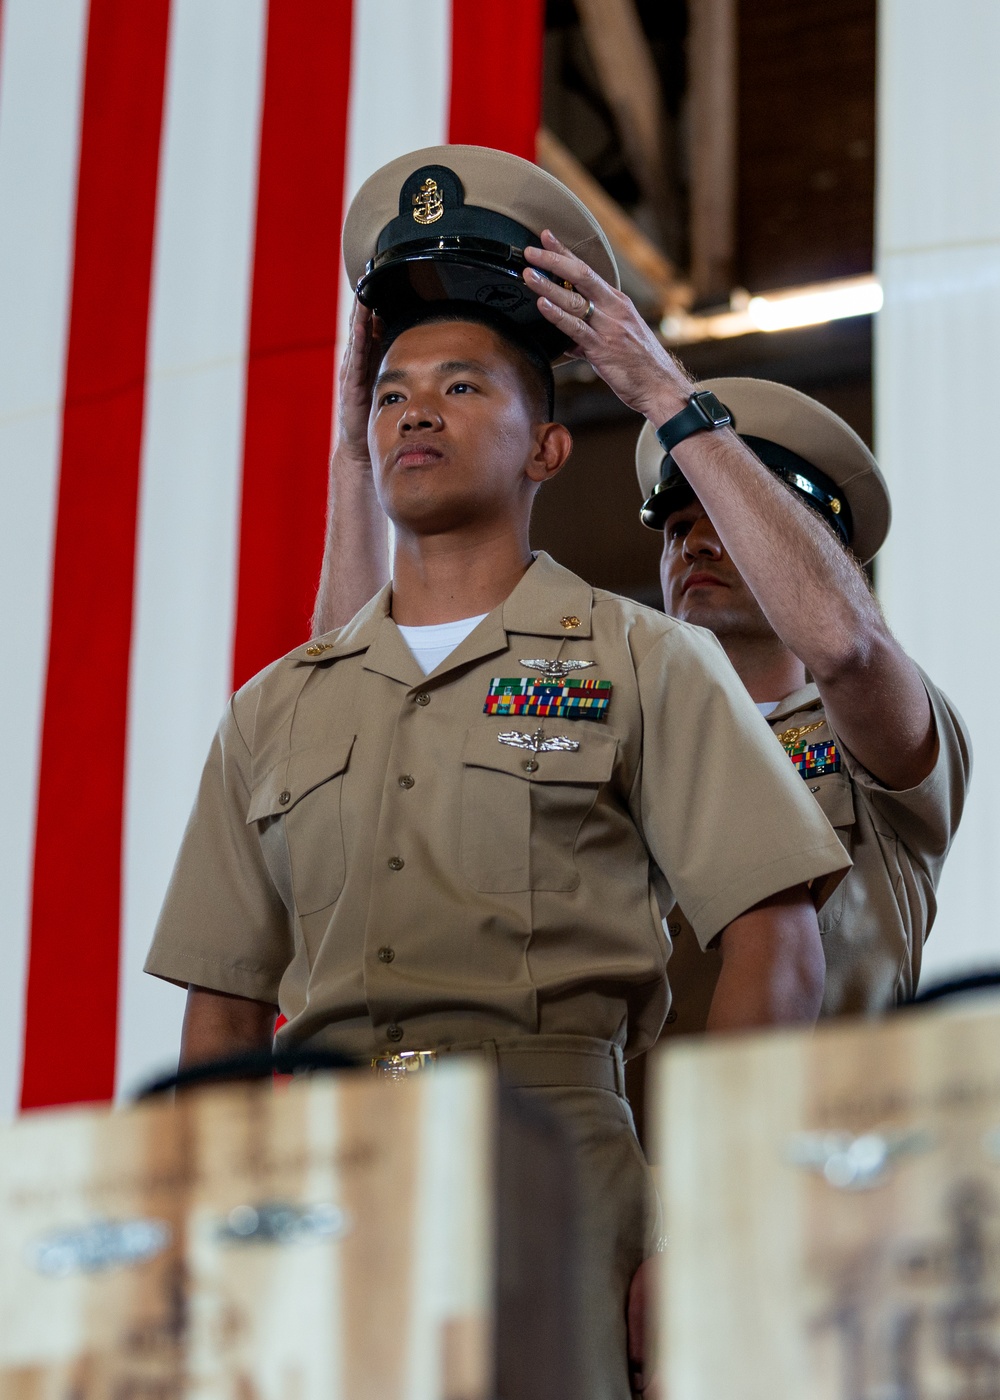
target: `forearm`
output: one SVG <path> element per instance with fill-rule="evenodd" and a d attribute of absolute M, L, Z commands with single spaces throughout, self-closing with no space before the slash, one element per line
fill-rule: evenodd
<path fill-rule="evenodd" d="M 729 429 L 695 434 L 675 447 L 673 455 L 706 512 L 730 560 L 749 587 L 777 637 L 816 679 L 831 725 L 859 761 L 888 786 L 903 788 L 918 784 L 930 770 L 936 751 L 931 711 L 920 675 L 891 635 L 863 572 L 817 515 L 790 492 Z M 608 286 L 596 273 L 545 230 L 542 248 L 526 248 L 526 280 L 541 296 L 537 304 L 544 317 L 570 337 L 595 370 L 623 400 L 658 428 L 686 406 L 694 387 L 687 373 L 656 339 L 626 295 Z M 542 281 L 536 269 L 543 269 L 564 284 Z"/>
<path fill-rule="evenodd" d="M 802 887 L 775 895 L 734 920 L 721 934 L 722 966 L 707 1020 L 708 1031 L 745 1030 L 770 1026 L 814 1023 L 821 1009 L 825 978 L 825 961 L 815 910 L 807 892 Z"/>
<path fill-rule="evenodd" d="M 796 501 L 731 430 L 698 433 L 679 444 L 672 454 L 706 510 L 730 558 L 751 589 L 777 636 L 817 677 L 833 674 L 856 658 L 886 628 L 865 579 L 820 520 Z M 543 248 L 526 248 L 526 283 L 543 294 L 537 305 L 544 317 L 571 337 L 593 367 L 625 402 L 658 428 L 685 407 L 695 386 L 683 368 L 655 338 L 626 295 L 610 287 L 547 231 L 542 234 Z M 539 268 L 569 284 L 560 288 L 539 278 Z"/>
<path fill-rule="evenodd" d="M 313 619 L 313 636 L 343 625 L 384 585 L 390 575 L 387 522 L 376 497 L 370 468 L 344 460 L 336 451 L 331 461 L 327 534 L 320 580 Z"/>
<path fill-rule="evenodd" d="M 180 1068 L 249 1051 L 269 1048 L 272 1044 L 278 1008 L 272 1005 L 191 985 L 188 990 L 181 1040 Z"/>

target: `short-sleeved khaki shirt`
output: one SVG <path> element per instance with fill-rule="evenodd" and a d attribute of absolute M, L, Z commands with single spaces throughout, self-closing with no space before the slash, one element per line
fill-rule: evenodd
<path fill-rule="evenodd" d="M 541 553 L 512 592 L 434 672 L 424 677 L 391 617 L 388 586 L 344 628 L 276 662 L 236 694 L 214 743 L 145 967 L 155 975 L 278 1004 L 289 1022 L 279 1034 L 286 1042 L 311 1039 L 358 1056 L 551 1032 L 600 1037 L 637 1052 L 656 1040 L 668 1006 L 667 957 L 658 901 L 682 900 L 702 946 L 744 910 L 779 890 L 812 880 L 821 903 L 849 865 L 843 847 L 769 732 L 714 637 L 589 586 Z M 603 720 L 510 717 L 483 713 L 492 677 L 535 677 L 546 659 L 595 663 L 570 674 L 612 682 L 610 705 Z M 572 746 L 538 752 L 500 741 L 511 730 L 529 737 L 537 729 Z"/>
<path fill-rule="evenodd" d="M 884 787 L 858 763 L 829 725 L 817 687 L 811 684 L 791 694 L 767 717 L 774 735 L 787 743 L 836 744 L 841 769 L 806 779 L 804 785 L 825 813 L 853 860 L 853 868 L 818 915 L 827 963 L 823 1016 L 880 1011 L 908 998 L 917 986 L 923 945 L 936 915 L 936 885 L 962 813 L 971 767 L 971 746 L 965 724 L 948 698 L 921 672 L 932 708 L 939 742 L 938 757 L 930 774 L 915 788 L 897 791 Z M 714 949 L 703 953 L 679 907 L 674 907 L 667 919 L 673 945 L 670 974 L 673 997 L 666 1034 L 690 1034 L 703 1030 L 721 962 Z"/>

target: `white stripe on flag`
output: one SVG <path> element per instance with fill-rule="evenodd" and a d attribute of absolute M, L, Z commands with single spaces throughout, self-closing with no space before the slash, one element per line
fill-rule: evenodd
<path fill-rule="evenodd" d="M 0 1119 L 15 1113 L 19 1096 L 39 749 L 48 647 L 50 588 L 70 294 L 87 11 L 87 0 L 5 0 L 0 48 L 0 361 L 0 648 L 6 674 L 0 694 L 0 793 L 0 984 L 4 989 L 4 1013 L 0 1020 Z"/>
<path fill-rule="evenodd" d="M 450 102 L 451 0 L 425 0 L 417 7 L 408 0 L 355 0 L 353 11 L 351 85 L 345 170 L 344 216 L 355 193 L 364 181 L 384 164 L 405 152 L 447 142 Z M 341 283 L 338 304 L 337 367 L 342 359 L 354 294 L 338 250 Z M 393 539 L 392 524 L 387 524 L 391 554 Z"/>
<path fill-rule="evenodd" d="M 266 23 L 266 0 L 173 0 L 154 262 L 130 679 L 117 1067 L 118 1092 L 176 1060 L 184 996 L 141 970 L 209 745 L 230 691 L 248 325 Z"/>
<path fill-rule="evenodd" d="M 353 13 L 351 85 L 345 176 L 345 213 L 359 186 L 383 164 L 409 151 L 447 141 L 450 88 L 451 0 L 424 0 L 417 6 L 410 0 L 355 0 Z M 341 294 L 338 301 L 339 347 L 343 346 L 354 293 L 341 266 Z"/>

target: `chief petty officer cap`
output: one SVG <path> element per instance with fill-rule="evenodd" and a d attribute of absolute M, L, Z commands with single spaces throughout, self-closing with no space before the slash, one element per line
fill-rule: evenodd
<path fill-rule="evenodd" d="M 439 303 L 470 304 L 503 316 L 556 360 L 571 342 L 539 314 L 536 295 L 523 281 L 525 245 L 541 246 L 540 231 L 546 227 L 613 286 L 620 286 L 616 263 L 608 241 L 590 211 L 561 182 L 532 163 L 505 152 L 477 146 L 451 145 L 425 148 L 398 158 L 378 170 L 362 185 L 352 201 L 344 226 L 343 246 L 346 269 L 361 301 L 390 325 L 416 319 Z"/>
<path fill-rule="evenodd" d="M 829 408 L 789 386 L 761 379 L 736 377 L 707 380 L 696 388 L 713 392 L 733 414 L 735 430 L 764 463 L 827 521 L 863 564 L 877 553 L 887 535 L 892 515 L 888 488 L 870 450 L 849 425 Z M 645 500 L 641 518 L 650 528 L 662 529 L 669 514 L 687 504 L 694 494 L 672 458 L 664 455 L 651 423 L 645 423 L 636 447 L 636 471 Z"/>

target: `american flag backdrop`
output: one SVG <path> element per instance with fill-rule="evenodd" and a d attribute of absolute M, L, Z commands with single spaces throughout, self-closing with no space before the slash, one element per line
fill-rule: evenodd
<path fill-rule="evenodd" d="M 338 344 L 351 300 L 338 253 L 342 217 L 352 193 L 377 166 L 407 150 L 447 140 L 493 145 L 533 158 L 541 84 L 543 0 L 0 0 L 0 855 L 0 1117 L 24 1107 L 112 1097 L 175 1057 L 184 996 L 140 971 L 211 736 L 231 689 L 306 637 L 321 555 Z"/>

